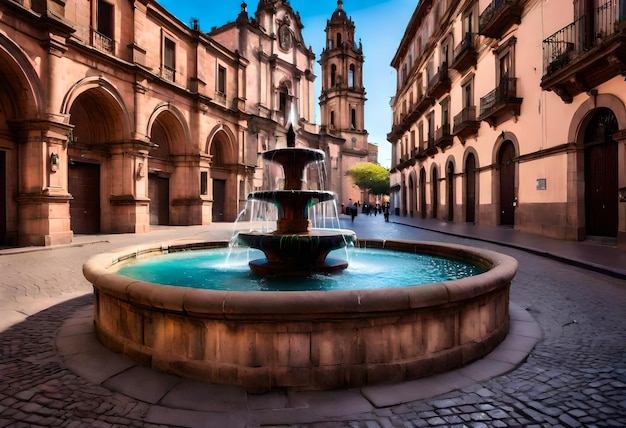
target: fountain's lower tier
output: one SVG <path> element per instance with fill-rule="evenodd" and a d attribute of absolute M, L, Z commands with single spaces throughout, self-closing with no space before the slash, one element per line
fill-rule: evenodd
<path fill-rule="evenodd" d="M 512 257 L 485 250 L 462 246 L 419 242 L 358 240 L 357 246 L 442 256 L 469 262 L 487 269 L 485 273 L 457 280 L 423 285 L 392 288 L 322 291 L 268 291 L 252 292 L 222 291 L 159 285 L 115 274 L 115 269 L 126 260 L 179 251 L 226 246 L 228 243 L 194 242 L 163 243 L 132 247 L 92 257 L 83 267 L 84 275 L 94 286 L 94 323 L 97 336 L 103 344 L 146 366 L 190 378 L 216 383 L 241 386 L 252 392 L 261 392 L 277 388 L 310 389 L 334 389 L 403 381 L 455 369 L 484 356 L 505 338 L 508 331 L 509 288 L 518 264 Z M 381 283 L 389 279 L 382 275 Z"/>
<path fill-rule="evenodd" d="M 345 269 L 348 265 L 347 261 L 327 258 L 329 252 L 352 244 L 356 239 L 355 233 L 350 230 L 326 229 L 315 229 L 309 232 L 293 234 L 266 233 L 255 231 L 238 233 L 238 241 L 248 247 L 258 249 L 264 252 L 266 259 L 253 260 L 249 264 L 251 271 L 258 275 L 265 276 L 303 276 L 320 273 L 325 274 L 335 273 Z"/>

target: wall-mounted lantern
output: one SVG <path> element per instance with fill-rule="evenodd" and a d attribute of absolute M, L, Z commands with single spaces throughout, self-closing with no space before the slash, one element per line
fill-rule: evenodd
<path fill-rule="evenodd" d="M 136 176 L 136 180 L 140 180 L 141 179 L 145 176 L 144 165 L 143 163 L 138 163 L 137 167 Z"/>
<path fill-rule="evenodd" d="M 50 156 L 50 168 L 51 172 L 56 172 L 58 169 L 60 162 L 60 158 L 58 154 L 56 153 L 52 153 Z"/>

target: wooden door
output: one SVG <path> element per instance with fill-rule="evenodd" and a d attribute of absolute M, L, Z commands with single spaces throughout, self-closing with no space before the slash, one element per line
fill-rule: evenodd
<path fill-rule="evenodd" d="M 169 225 L 169 179 L 166 177 L 162 177 L 152 174 L 149 177 L 149 195 L 150 201 L 149 205 L 150 217 L 150 225 Z"/>
<path fill-rule="evenodd" d="M 466 217 L 466 222 L 475 223 L 476 188 L 476 166 L 474 154 L 470 154 L 466 160 L 466 165 L 465 169 L 466 173 L 466 187 L 465 191 Z"/>
<path fill-rule="evenodd" d="M 618 130 L 617 121 L 613 113 L 607 109 L 600 109 L 588 126 L 585 135 L 585 196 L 586 234 L 590 236 L 616 237 L 618 228 L 618 147 L 617 142 L 611 139 L 611 135 Z"/>
<path fill-rule="evenodd" d="M 213 179 L 213 198 L 212 221 L 215 222 L 225 222 L 224 212 L 225 206 L 226 184 L 226 180 L 217 179 Z"/>
<path fill-rule="evenodd" d="M 447 221 L 454 221 L 454 165 L 451 163 L 449 163 L 447 171 L 446 181 L 447 187 Z"/>
<path fill-rule="evenodd" d="M 425 169 L 422 168 L 420 171 L 420 182 L 419 187 L 420 197 L 420 201 L 421 219 L 425 219 L 427 214 L 426 201 L 426 174 Z"/>
<path fill-rule="evenodd" d="M 500 225 L 514 225 L 515 199 L 515 165 L 514 161 L 515 153 L 515 149 L 513 145 L 510 141 L 506 141 L 500 149 L 499 158 L 499 177 L 500 193 L 499 197 L 500 201 Z"/>
<path fill-rule="evenodd" d="M 432 218 L 437 218 L 438 214 L 439 196 L 439 185 L 438 174 L 437 169 L 433 169 L 431 182 L 432 188 Z"/>
<path fill-rule="evenodd" d="M 95 164 L 71 161 L 68 170 L 68 190 L 72 197 L 70 204 L 71 230 L 76 234 L 95 234 L 100 232 L 100 164 Z"/>

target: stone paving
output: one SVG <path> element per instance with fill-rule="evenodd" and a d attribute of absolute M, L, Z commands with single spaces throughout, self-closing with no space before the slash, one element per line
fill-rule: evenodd
<path fill-rule="evenodd" d="M 278 415 L 260 423 L 219 405 L 221 397 L 215 397 L 216 410 L 198 416 L 193 422 L 170 420 L 163 413 L 159 419 L 160 404 L 139 400 L 76 374 L 68 369 L 59 353 L 57 336 L 61 327 L 83 329 L 84 323 L 72 324 L 74 319 L 89 316 L 91 305 L 91 286 L 82 278 L 81 265 L 92 255 L 139 242 L 148 242 L 193 236 L 205 239 L 229 239 L 233 226 L 166 228 L 143 235 L 128 235 L 77 237 L 78 245 L 33 251 L 2 251 L 0 262 L 0 427 L 138 427 L 173 426 L 242 427 L 246 426 L 303 427 L 583 427 L 626 426 L 626 281 L 507 247 L 429 232 L 393 223 L 384 223 L 382 217 L 359 217 L 353 222 L 342 220 L 342 227 L 352 227 L 359 237 L 434 240 L 476 246 L 506 253 L 518 259 L 520 268 L 511 288 L 511 302 L 527 311 L 541 326 L 545 338 L 530 352 L 526 361 L 511 372 L 485 381 L 480 381 L 438 396 L 387 406 L 356 406 L 346 409 L 340 416 L 318 417 L 304 411 L 299 421 L 297 412 L 282 420 Z M 249 402 L 262 402 L 266 397 L 260 396 Z M 332 400 L 334 392 L 327 392 L 327 399 Z"/>

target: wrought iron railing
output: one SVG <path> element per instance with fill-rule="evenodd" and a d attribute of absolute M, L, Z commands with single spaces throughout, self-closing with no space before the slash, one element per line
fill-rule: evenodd
<path fill-rule="evenodd" d="M 517 100 L 516 95 L 516 88 L 517 78 L 503 78 L 496 88 L 480 99 L 480 116 L 483 117 L 489 114 L 498 107 L 509 102 L 513 102 Z"/>
<path fill-rule="evenodd" d="M 564 67 L 574 58 L 584 53 L 590 48 L 599 43 L 619 30 L 619 23 L 626 18 L 622 15 L 626 13 L 616 0 L 609 0 L 593 10 L 593 15 L 584 15 L 556 32 L 543 41 L 544 74 L 549 74 Z M 593 34 L 590 30 L 590 24 L 593 24 Z"/>
<path fill-rule="evenodd" d="M 463 53 L 471 49 L 474 49 L 476 36 L 475 33 L 466 32 L 462 41 L 454 49 L 453 55 L 455 60 Z"/>
<path fill-rule="evenodd" d="M 491 20 L 496 14 L 499 11 L 505 6 L 510 5 L 514 5 L 518 3 L 518 0 L 493 0 L 485 9 L 480 15 L 479 20 L 479 28 L 484 28 Z"/>
<path fill-rule="evenodd" d="M 472 121 L 476 121 L 476 106 L 469 106 L 462 109 L 460 113 L 454 116 L 453 121 L 453 131 L 455 131 L 462 127 L 466 123 Z"/>
<path fill-rule="evenodd" d="M 440 141 L 447 138 L 451 137 L 450 124 L 449 123 L 445 124 L 435 130 L 435 141 Z"/>
<path fill-rule="evenodd" d="M 448 66 L 447 62 L 444 62 L 438 69 L 437 73 L 429 80 L 428 84 L 428 88 L 430 89 L 440 82 L 443 81 L 448 80 Z"/>

